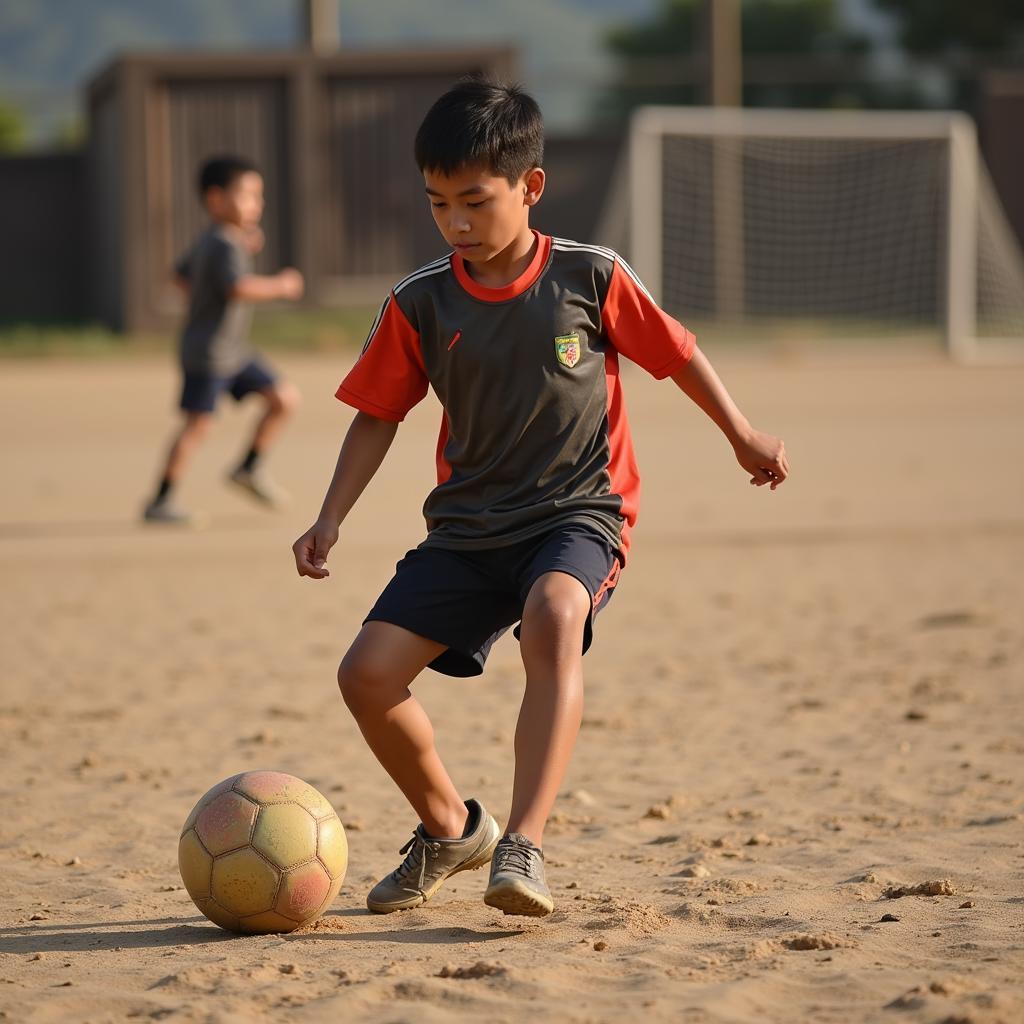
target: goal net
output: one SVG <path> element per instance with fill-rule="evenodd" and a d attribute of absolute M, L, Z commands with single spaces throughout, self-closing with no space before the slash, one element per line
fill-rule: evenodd
<path fill-rule="evenodd" d="M 979 155 L 972 121 L 964 114 L 948 113 L 792 111 L 648 107 L 633 114 L 628 150 L 603 218 L 599 240 L 622 251 L 664 307 L 688 324 L 712 325 L 716 337 L 816 341 L 837 338 L 890 340 L 895 336 L 945 343 L 953 357 L 966 360 L 1024 354 L 1024 258 Z"/>

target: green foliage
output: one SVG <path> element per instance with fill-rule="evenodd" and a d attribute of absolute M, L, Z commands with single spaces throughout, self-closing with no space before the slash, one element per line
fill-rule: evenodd
<path fill-rule="evenodd" d="M 743 53 L 748 55 L 770 53 L 809 53 L 828 48 L 838 37 L 838 23 L 834 0 L 743 0 L 741 11 Z M 651 21 L 626 24 L 611 30 L 606 37 L 608 48 L 617 56 L 647 56 L 691 53 L 702 44 L 704 0 L 662 0 Z"/>
<path fill-rule="evenodd" d="M 904 46 L 911 51 L 926 52 L 950 48 L 1013 52 L 1024 52 L 1024 0 L 874 0 L 876 6 L 895 15 L 901 27 L 900 37 Z"/>
<path fill-rule="evenodd" d="M 0 153 L 15 153 L 24 150 L 27 135 L 25 118 L 19 110 L 11 105 L 0 100 Z"/>
<path fill-rule="evenodd" d="M 606 33 L 606 46 L 619 61 L 619 72 L 614 85 L 603 98 L 600 113 L 606 119 L 620 117 L 633 107 L 645 103 L 687 104 L 700 102 L 701 91 L 698 85 L 685 81 L 673 61 L 701 55 L 704 45 L 704 0 L 662 0 L 649 21 L 624 24 Z M 831 55 L 858 56 L 868 52 L 868 40 L 845 31 L 841 26 L 835 0 L 742 0 L 741 13 L 742 50 L 746 57 L 783 55 L 783 60 L 802 55 L 826 58 Z M 873 104 L 867 90 L 826 83 L 761 85 L 748 82 L 744 89 L 744 105 L 813 106 L 861 106 Z"/>
<path fill-rule="evenodd" d="M 79 113 L 61 121 L 56 127 L 53 142 L 58 150 L 73 151 L 81 149 L 85 143 L 86 137 L 86 125 L 84 119 Z"/>
<path fill-rule="evenodd" d="M 354 306 L 315 310 L 287 307 L 257 311 L 253 321 L 252 340 L 257 347 L 271 351 L 335 351 L 362 345 L 377 311 L 376 307 Z"/>
<path fill-rule="evenodd" d="M 0 323 L 0 358 L 51 357 L 105 357 L 150 354 L 167 354 L 174 349 L 176 327 L 153 333 L 126 335 L 96 324 L 36 323 Z M 319 310 L 283 307 L 259 310 L 254 318 L 252 340 L 259 349 L 274 352 L 346 351 L 361 345 L 376 313 L 376 307 L 354 306 Z"/>

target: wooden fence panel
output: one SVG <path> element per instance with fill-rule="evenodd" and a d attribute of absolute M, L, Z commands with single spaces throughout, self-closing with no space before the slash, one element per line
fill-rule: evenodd
<path fill-rule="evenodd" d="M 207 220 L 197 193 L 198 170 L 203 161 L 216 155 L 235 154 L 253 159 L 264 177 L 266 206 L 262 224 L 266 239 L 264 251 L 256 258 L 258 270 L 275 269 L 290 262 L 292 249 L 289 216 L 289 187 L 286 154 L 286 86 L 282 80 L 209 81 L 200 79 L 165 83 L 166 101 L 167 160 L 163 162 L 167 175 L 165 187 L 169 200 L 168 250 L 164 254 L 168 267 L 205 227 Z"/>

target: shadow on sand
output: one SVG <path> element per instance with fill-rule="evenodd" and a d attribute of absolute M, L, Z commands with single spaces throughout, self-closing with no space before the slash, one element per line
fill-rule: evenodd
<path fill-rule="evenodd" d="M 0 952 L 14 955 L 51 952 L 60 953 L 199 945 L 265 937 L 229 933 L 197 916 L 190 918 L 171 917 L 125 921 L 76 923 L 42 922 L 0 929 Z M 360 930 L 359 923 L 379 919 L 366 910 L 348 910 L 326 915 L 324 921 L 341 925 L 339 929 L 327 928 L 274 936 L 285 941 L 324 940 L 357 941 L 431 945 L 469 944 L 509 939 L 520 934 L 518 930 L 483 931 L 461 926 L 429 927 L 402 926 L 386 930 Z"/>

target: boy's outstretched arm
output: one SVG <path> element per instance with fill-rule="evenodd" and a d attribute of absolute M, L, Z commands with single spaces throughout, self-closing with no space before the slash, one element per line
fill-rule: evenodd
<path fill-rule="evenodd" d="M 380 466 L 395 437 L 399 423 L 376 418 L 364 412 L 357 412 L 343 442 L 334 473 L 316 522 L 292 546 L 298 575 L 321 580 L 331 575 L 324 565 L 328 554 L 338 539 L 340 525 Z"/>
<path fill-rule="evenodd" d="M 237 279 L 231 290 L 231 298 L 249 302 L 259 302 L 281 300 L 296 300 L 302 297 L 304 290 L 304 279 L 298 269 L 287 267 L 273 275 L 248 274 Z"/>
<path fill-rule="evenodd" d="M 691 358 L 684 366 L 671 375 L 672 379 L 719 427 L 732 445 L 739 463 L 751 476 L 751 484 L 758 486 L 769 484 L 774 491 L 789 475 L 789 464 L 782 440 L 753 428 L 739 410 L 712 366 L 700 349 L 695 349 Z"/>

